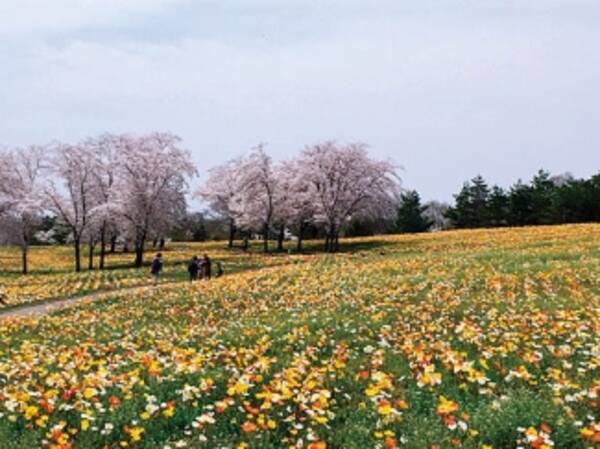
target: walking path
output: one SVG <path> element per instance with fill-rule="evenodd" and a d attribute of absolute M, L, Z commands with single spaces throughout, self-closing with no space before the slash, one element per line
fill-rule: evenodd
<path fill-rule="evenodd" d="M 140 291 L 154 287 L 149 284 L 141 285 L 124 288 L 118 288 L 99 291 L 85 295 L 79 295 L 34 303 L 18 305 L 4 310 L 0 309 L 0 320 L 13 318 L 26 317 L 39 317 L 57 311 L 71 308 L 92 303 L 106 298 L 117 293 Z M 158 287 L 172 286 L 179 284 L 188 284 L 190 280 L 170 280 L 158 284 Z M 244 271 L 249 272 L 272 270 L 289 264 L 283 264 L 266 267 L 257 267 Z"/>
<path fill-rule="evenodd" d="M 9 318 L 28 317 L 39 317 L 55 311 L 67 309 L 92 303 L 106 298 L 118 293 L 132 292 L 152 288 L 150 284 L 125 288 L 105 290 L 89 294 L 51 300 L 44 302 L 20 305 L 6 310 L 0 310 L 0 320 Z M 179 280 L 160 283 L 160 287 L 187 282 Z"/>

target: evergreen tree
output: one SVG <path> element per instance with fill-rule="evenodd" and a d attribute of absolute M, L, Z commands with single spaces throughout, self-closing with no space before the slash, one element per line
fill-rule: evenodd
<path fill-rule="evenodd" d="M 449 208 L 446 214 L 446 216 L 451 222 L 454 227 L 459 228 L 467 228 L 472 226 L 472 220 L 470 202 L 470 186 L 469 182 L 466 182 L 459 193 L 454 195 L 455 201 L 455 205 Z"/>
<path fill-rule="evenodd" d="M 479 175 L 471 180 L 472 184 L 470 191 L 472 215 L 472 218 L 474 227 L 483 227 L 489 225 L 488 208 L 488 203 L 490 192 L 488 185 L 482 176 Z"/>
<path fill-rule="evenodd" d="M 509 198 L 504 190 L 498 186 L 493 186 L 493 187 L 489 196 L 488 205 L 488 212 L 489 226 L 506 226 L 509 222 Z"/>
<path fill-rule="evenodd" d="M 557 222 L 555 211 L 555 206 L 557 199 L 557 187 L 551 179 L 548 171 L 540 170 L 534 177 L 531 182 L 531 215 L 529 220 L 529 224 L 534 224 L 538 225 L 545 224 L 551 224 Z"/>
<path fill-rule="evenodd" d="M 520 179 L 516 184 L 511 187 L 509 197 L 510 224 L 514 226 L 522 226 L 531 224 L 532 208 L 532 203 L 531 199 L 532 195 L 530 186 L 523 184 Z"/>
<path fill-rule="evenodd" d="M 482 176 L 478 175 L 469 182 L 464 183 L 462 189 L 455 197 L 455 206 L 449 209 L 447 216 L 453 223 L 456 228 L 470 228 L 483 227 L 489 225 L 488 208 L 488 203 L 490 192 L 488 185 Z"/>
<path fill-rule="evenodd" d="M 412 191 L 407 191 L 401 195 L 401 204 L 398 210 L 396 225 L 397 231 L 405 233 L 411 233 L 426 232 L 430 227 L 432 222 L 425 218 L 423 214 L 427 206 L 422 206 L 419 194 L 414 190 Z"/>

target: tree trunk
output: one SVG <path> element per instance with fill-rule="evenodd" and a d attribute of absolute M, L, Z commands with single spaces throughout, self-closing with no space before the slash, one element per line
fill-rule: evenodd
<path fill-rule="evenodd" d="M 104 271 L 105 265 L 106 242 L 106 231 L 104 228 L 101 230 L 100 241 L 100 250 L 99 269 Z"/>
<path fill-rule="evenodd" d="M 305 225 L 302 221 L 302 223 L 300 223 L 299 228 L 297 246 L 297 251 L 300 252 L 302 251 L 303 237 L 305 229 Z"/>
<path fill-rule="evenodd" d="M 129 246 L 127 242 L 125 242 L 123 248 L 123 253 L 128 253 L 129 251 Z"/>
<path fill-rule="evenodd" d="M 158 238 L 155 238 L 153 239 L 152 248 L 156 248 L 156 247 L 158 244 Z"/>
<path fill-rule="evenodd" d="M 138 246 L 140 247 L 136 247 L 135 254 L 135 259 L 134 264 L 136 268 L 142 267 L 143 263 L 143 255 L 144 251 L 143 246 Z"/>
<path fill-rule="evenodd" d="M 264 253 L 268 253 L 268 249 L 269 241 L 268 243 L 269 237 L 269 228 L 268 224 L 265 224 L 263 231 L 263 249 Z"/>
<path fill-rule="evenodd" d="M 334 248 L 333 252 L 338 252 L 339 250 L 339 233 L 338 231 L 335 235 L 335 239 Z"/>
<path fill-rule="evenodd" d="M 248 252 L 249 243 L 248 238 L 248 237 L 247 233 L 244 233 L 243 242 L 242 248 L 244 252 Z"/>
<path fill-rule="evenodd" d="M 285 236 L 285 226 L 283 225 L 281 225 L 279 230 L 277 246 L 277 251 L 282 252 L 283 252 L 284 249 L 283 244 Z"/>
<path fill-rule="evenodd" d="M 235 235 L 235 227 L 234 220 L 232 219 L 230 219 L 229 228 L 229 237 L 228 248 L 233 248 L 234 239 Z"/>
<path fill-rule="evenodd" d="M 339 232 L 334 225 L 331 225 L 328 230 L 326 238 L 325 251 L 332 253 L 337 251 L 338 243 L 338 238 Z"/>
<path fill-rule="evenodd" d="M 94 269 L 94 255 L 95 243 L 91 240 L 90 239 L 88 246 L 88 270 L 90 270 L 90 271 Z"/>
<path fill-rule="evenodd" d="M 74 239 L 75 259 L 75 271 L 77 272 L 81 272 L 81 249 L 80 245 L 81 245 L 80 239 L 79 237 Z"/>
<path fill-rule="evenodd" d="M 28 272 L 28 246 L 29 245 L 25 244 L 21 247 L 22 257 L 22 274 L 27 276 Z"/>
<path fill-rule="evenodd" d="M 110 253 L 113 254 L 117 251 L 116 250 L 117 236 L 112 236 L 110 240 Z"/>
<path fill-rule="evenodd" d="M 135 248 L 135 267 L 142 267 L 143 263 L 144 250 L 145 242 L 145 235 L 138 240 L 136 241 Z"/>
<path fill-rule="evenodd" d="M 164 249 L 165 247 L 165 238 L 160 238 L 159 243 L 159 249 Z"/>

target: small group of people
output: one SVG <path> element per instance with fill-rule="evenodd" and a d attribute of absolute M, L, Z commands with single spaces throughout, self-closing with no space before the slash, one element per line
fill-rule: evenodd
<path fill-rule="evenodd" d="M 202 259 L 194 256 L 188 265 L 189 282 L 199 279 L 211 279 L 212 275 L 212 261 L 205 253 Z M 161 253 L 158 253 L 153 260 L 151 266 L 151 273 L 154 285 L 157 285 L 164 266 L 163 258 Z M 224 271 L 221 262 L 217 261 L 216 264 L 215 277 L 219 277 L 223 275 Z"/>
<path fill-rule="evenodd" d="M 190 282 L 199 279 L 211 279 L 212 273 L 212 261 L 205 253 L 202 259 L 200 259 L 196 256 L 193 257 L 188 266 L 188 270 Z M 220 263 L 217 263 L 217 270 L 216 277 L 218 277 L 222 274 L 222 270 L 220 267 Z"/>

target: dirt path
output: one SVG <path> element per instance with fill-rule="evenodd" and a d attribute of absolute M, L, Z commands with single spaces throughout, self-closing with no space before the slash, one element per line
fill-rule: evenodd
<path fill-rule="evenodd" d="M 118 288 L 100 291 L 88 294 L 54 299 L 35 303 L 19 305 L 5 310 L 0 309 L 0 320 L 13 318 L 26 317 L 39 317 L 57 311 L 71 308 L 92 303 L 104 299 L 118 293 L 119 294 L 128 292 L 143 291 L 147 289 L 154 288 L 151 284 L 122 288 Z M 157 288 L 170 287 L 179 284 L 188 284 L 190 280 L 172 280 L 159 283 Z M 255 272 L 269 270 L 274 270 L 290 264 L 283 264 L 266 267 L 259 267 L 247 270 L 244 272 Z M 231 272 L 235 274 L 241 272 Z"/>
<path fill-rule="evenodd" d="M 67 309 L 92 303 L 112 296 L 117 293 L 122 293 L 138 291 L 142 291 L 153 287 L 150 285 L 143 285 L 125 288 L 106 290 L 84 295 L 56 299 L 44 302 L 20 305 L 7 310 L 0 310 L 0 320 L 5 319 L 23 317 L 37 317 L 45 315 L 55 311 Z M 189 281 L 170 281 L 159 284 L 158 288 L 186 282 Z"/>

